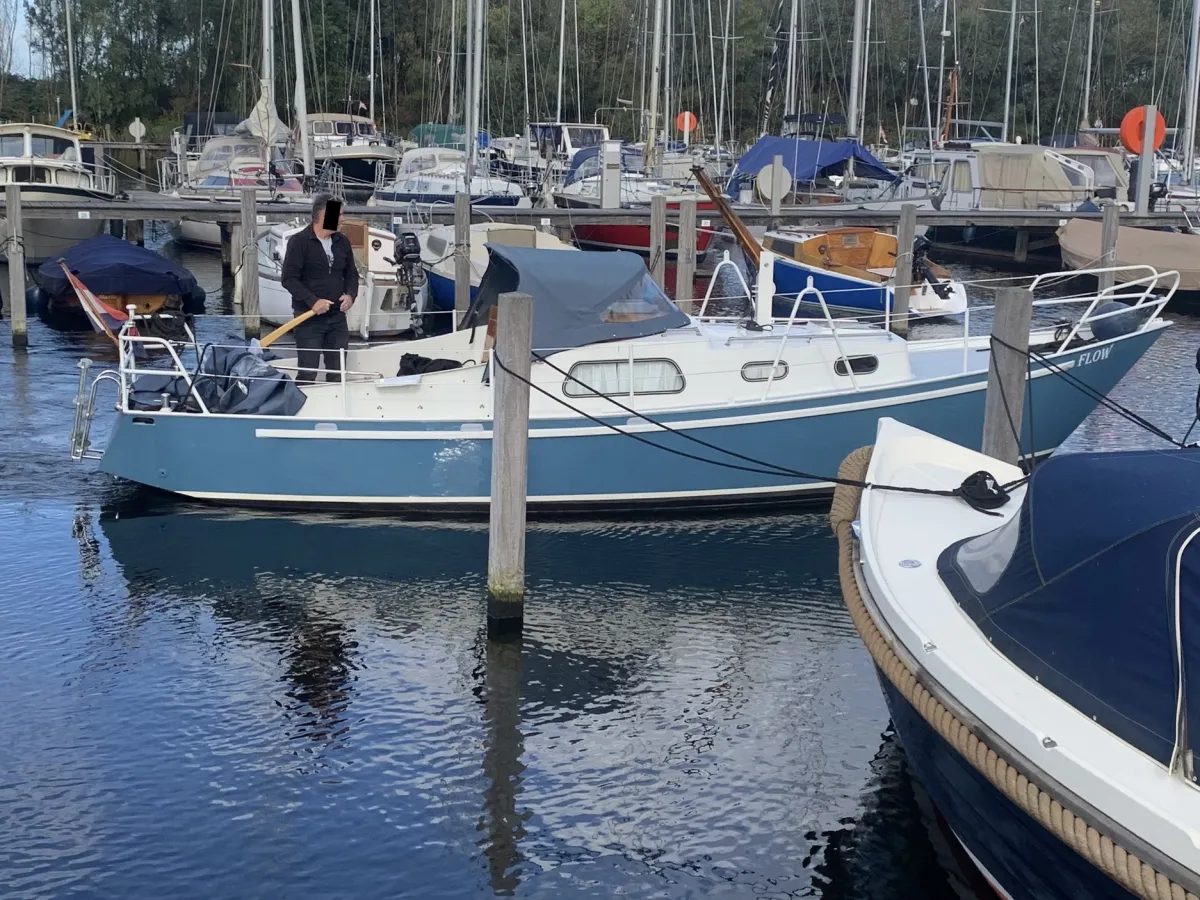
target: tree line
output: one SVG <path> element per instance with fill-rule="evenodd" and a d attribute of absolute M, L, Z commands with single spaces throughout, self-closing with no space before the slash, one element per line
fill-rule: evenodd
<path fill-rule="evenodd" d="M 262 0 L 71 0 L 80 118 L 116 136 L 138 115 L 160 140 L 190 111 L 248 111 L 258 97 L 262 38 Z M 1097 3 L 1089 115 L 1113 126 L 1133 106 L 1155 101 L 1172 122 L 1181 116 L 1184 87 L 1189 0 L 1019 0 L 1013 53 L 1012 132 L 1026 140 L 1075 131 L 1082 114 L 1091 3 Z M 488 0 L 482 120 L 493 134 L 516 134 L 528 117 L 552 118 L 559 106 L 559 47 L 564 45 L 561 105 L 563 119 L 606 121 L 620 137 L 636 138 L 650 80 L 649 37 L 652 0 L 568 0 L 564 42 L 559 0 Z M 864 139 L 921 137 L 927 128 L 927 109 L 939 120 L 939 61 L 945 52 L 942 96 L 949 92 L 949 69 L 956 68 L 957 118 L 996 122 L 1002 118 L 1010 21 L 1004 0 L 876 0 L 871 9 L 865 68 Z M 781 127 L 790 0 L 672 0 L 671 103 L 664 120 L 687 108 L 698 116 L 701 137 L 710 140 L 720 117 L 723 137 L 746 142 Z M 375 0 L 378 5 L 375 75 L 376 119 L 400 135 L 422 121 L 463 120 L 465 0 Z M 357 111 L 369 100 L 369 0 L 304 0 L 300 3 L 309 111 Z M 64 0 L 25 0 L 32 77 L 9 75 L 0 89 L 0 117 L 52 121 L 70 105 Z M 799 0 L 805 29 L 798 37 L 802 112 L 845 114 L 854 0 Z M 287 119 L 294 73 L 290 0 L 273 0 L 275 90 L 280 113 Z M 949 37 L 940 36 L 945 2 Z"/>

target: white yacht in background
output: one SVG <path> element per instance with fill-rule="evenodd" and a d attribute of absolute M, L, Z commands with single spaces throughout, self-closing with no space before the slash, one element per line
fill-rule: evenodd
<path fill-rule="evenodd" d="M 343 220 L 340 230 L 351 242 L 359 276 L 358 296 L 346 316 L 350 332 L 364 339 L 381 336 L 394 336 L 412 327 L 414 317 L 424 310 L 428 284 L 417 265 L 411 272 L 387 261 L 393 254 L 395 236 L 386 229 L 369 227 L 364 221 Z M 290 295 L 281 285 L 282 265 L 289 240 L 306 226 L 306 222 L 275 224 L 258 236 L 260 314 L 263 320 L 272 324 L 284 324 L 294 317 Z"/>
<path fill-rule="evenodd" d="M 11 123 L 0 126 L 0 181 L 21 186 L 23 200 L 40 201 L 89 199 L 111 201 L 117 196 L 115 178 L 111 173 L 97 171 L 83 163 L 78 135 L 70 130 L 34 123 Z M 78 242 L 97 236 L 104 231 L 106 220 L 102 218 L 34 218 L 27 214 L 22 224 L 26 263 L 37 263 L 61 253 Z M 7 219 L 0 219 L 0 241 L 8 239 Z"/>
<path fill-rule="evenodd" d="M 461 151 L 442 148 L 421 148 L 408 151 L 402 160 L 399 173 L 388 183 L 377 186 L 371 200 L 374 205 L 404 207 L 413 204 L 434 204 L 453 203 L 456 194 L 467 191 L 466 172 L 466 155 Z M 485 166 L 479 166 L 470 180 L 471 205 L 527 208 L 531 206 L 529 197 L 520 185 L 505 178 L 487 173 Z M 419 168 L 424 162 L 429 168 Z"/>
<path fill-rule="evenodd" d="M 319 169 L 328 160 L 341 169 L 345 186 L 349 189 L 369 192 L 376 186 L 381 172 L 399 161 L 403 150 L 416 146 L 409 141 L 397 146 L 379 133 L 373 120 L 363 116 L 334 113 L 315 113 L 308 116 L 309 137 L 313 152 L 315 169 Z"/>

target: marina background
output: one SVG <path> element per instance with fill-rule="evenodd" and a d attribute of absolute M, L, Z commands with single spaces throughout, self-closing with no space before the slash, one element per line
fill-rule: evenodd
<path fill-rule="evenodd" d="M 71 463 L 65 451 L 79 356 L 107 352 L 100 336 L 55 331 L 33 318 L 28 353 L 0 353 L 5 412 L 0 421 L 0 577 L 11 587 L 0 614 L 8 651 L 0 698 L 10 760 L 0 785 L 0 884 L 6 897 L 82 896 L 565 896 L 972 897 L 972 883 L 935 827 L 891 730 L 872 666 L 841 604 L 832 538 L 823 512 L 744 517 L 532 523 L 529 531 L 527 611 L 522 650 L 485 639 L 486 524 L 229 511 L 177 502 Z M 1170 310 L 1174 325 L 1112 395 L 1175 434 L 1194 416 L 1199 319 Z M 1077 431 L 1065 450 L 1153 446 L 1155 440 L 1101 409 Z M 183 253 L 219 313 L 232 309 L 217 257 Z M 228 318 L 202 317 L 203 337 L 237 329 Z M 1007 274 L 958 266 L 954 273 L 970 283 Z M 179 252 L 152 226 L 146 240 L 172 256 Z M 990 294 L 975 287 L 972 302 L 990 302 Z"/>

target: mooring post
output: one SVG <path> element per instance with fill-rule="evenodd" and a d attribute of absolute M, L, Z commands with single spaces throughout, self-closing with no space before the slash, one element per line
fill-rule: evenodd
<path fill-rule="evenodd" d="M 498 297 L 498 320 L 492 370 L 494 404 L 493 413 L 491 491 L 488 554 L 488 620 L 490 632 L 504 632 L 520 626 L 523 619 L 529 404 L 532 345 L 533 301 L 527 293 L 507 292 Z"/>
<path fill-rule="evenodd" d="M 894 295 L 890 320 L 892 331 L 899 336 L 907 337 L 909 328 L 909 317 L 917 209 L 916 204 L 902 204 L 897 229 L 897 251 L 894 281 Z"/>
<path fill-rule="evenodd" d="M 454 230 L 455 252 L 455 284 L 454 329 L 470 309 L 471 270 L 470 253 L 471 196 L 465 192 L 456 194 L 455 201 Z"/>
<path fill-rule="evenodd" d="M 1099 266 L 1111 268 L 1116 265 L 1116 249 L 1119 231 L 1119 208 L 1116 202 L 1111 200 L 1104 203 L 1103 210 L 1101 248 L 1102 252 Z M 1112 289 L 1115 283 L 1115 273 L 1111 271 L 1105 271 L 1098 274 L 1098 288 L 1101 293 Z"/>
<path fill-rule="evenodd" d="M 770 213 L 772 217 L 779 217 L 781 213 L 784 178 L 783 155 L 775 155 L 772 161 L 770 181 L 771 188 L 770 207 Z M 772 224 L 778 225 L 778 222 Z"/>
<path fill-rule="evenodd" d="M 256 190 L 252 188 L 245 188 L 241 194 L 241 218 L 240 227 L 241 243 L 237 250 L 240 256 L 242 310 L 245 334 L 247 338 L 257 338 L 260 334 L 259 273 L 258 264 Z"/>
<path fill-rule="evenodd" d="M 220 236 L 222 271 L 223 276 L 228 277 L 233 275 L 235 270 L 232 228 L 229 223 L 218 223 Z"/>
<path fill-rule="evenodd" d="M 682 304 L 688 301 L 690 310 L 694 295 L 694 286 L 696 263 L 697 229 L 697 201 L 691 197 L 680 200 L 678 211 L 678 235 L 676 264 L 675 297 L 677 303 Z"/>
<path fill-rule="evenodd" d="M 133 219 L 126 222 L 126 238 L 129 242 L 138 246 L 144 246 L 144 220 L 138 219 Z"/>
<path fill-rule="evenodd" d="M 25 294 L 25 260 L 20 186 L 11 184 L 5 186 L 5 214 L 7 218 L 8 232 L 7 255 L 9 274 L 10 312 L 13 346 L 17 349 L 24 349 L 28 346 L 27 329 L 27 316 Z"/>
<path fill-rule="evenodd" d="M 1143 145 L 1140 156 L 1138 168 L 1138 181 L 1136 187 L 1136 195 L 1135 211 L 1138 216 L 1146 216 L 1149 211 L 1149 202 L 1150 186 L 1154 179 L 1155 154 L 1154 143 L 1155 128 L 1157 120 L 1157 107 L 1153 104 L 1144 106 L 1145 122 L 1143 137 Z"/>
<path fill-rule="evenodd" d="M 649 267 L 652 278 L 659 288 L 665 288 L 666 248 L 666 198 L 662 193 L 652 196 L 651 209 L 649 246 Z"/>
<path fill-rule="evenodd" d="M 1032 311 L 1032 292 L 1019 288 L 1002 288 L 997 291 L 991 337 L 990 357 L 981 451 L 986 455 L 1013 464 L 1018 462 L 1021 454 L 1020 441 L 1028 364 L 1028 349 Z"/>

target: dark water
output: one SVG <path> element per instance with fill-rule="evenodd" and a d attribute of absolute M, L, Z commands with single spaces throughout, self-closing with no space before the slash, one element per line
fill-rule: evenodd
<path fill-rule="evenodd" d="M 235 512 L 176 503 L 116 482 L 66 458 L 77 358 L 107 352 L 91 335 L 58 333 L 34 321 L 27 356 L 11 354 L 7 326 L 0 326 L 0 557 L 0 633 L 5 653 L 0 701 L 0 897 L 100 897 L 696 897 L 950 898 L 970 895 L 971 881 L 935 828 L 889 724 L 872 666 L 840 603 L 831 538 L 823 514 L 675 521 L 536 524 L 529 533 L 527 622 L 521 645 L 487 641 L 483 625 L 484 526 Z M 1200 320 L 1179 320 L 1114 395 L 1176 434 L 1191 422 Z M 1071 440 L 1074 448 L 1147 445 L 1151 440 L 1106 412 L 1092 417 Z M 215 257 L 185 258 L 211 291 L 222 287 Z M 205 331 L 219 336 L 228 326 L 210 319 Z"/>

